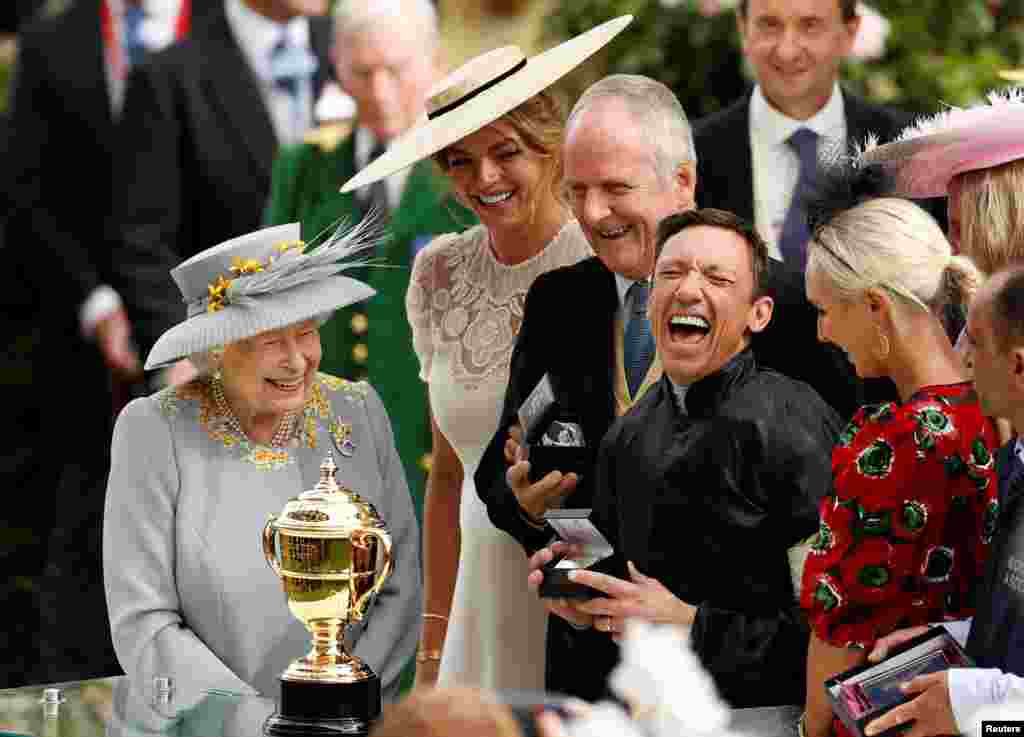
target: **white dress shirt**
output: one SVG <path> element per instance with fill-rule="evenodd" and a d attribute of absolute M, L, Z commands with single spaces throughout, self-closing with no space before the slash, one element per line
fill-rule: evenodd
<path fill-rule="evenodd" d="M 358 127 L 354 134 L 355 161 L 356 171 L 361 170 L 369 163 L 373 150 L 377 144 L 377 140 L 374 134 L 368 128 Z M 406 168 L 386 178 L 389 210 L 394 211 L 399 205 L 411 167 Z"/>
<path fill-rule="evenodd" d="M 799 128 L 806 127 L 820 135 L 819 151 L 829 145 L 844 144 L 846 137 L 845 104 L 837 82 L 828 101 L 813 117 L 803 121 L 790 118 L 771 106 L 757 85 L 753 91 L 749 116 L 755 223 L 757 230 L 768 246 L 770 257 L 782 260 L 778 242 L 799 176 L 799 157 L 785 141 Z"/>
<path fill-rule="evenodd" d="M 311 54 L 309 22 L 307 18 L 300 16 L 282 24 L 271 20 L 254 11 L 239 0 L 225 0 L 226 17 L 232 32 L 259 85 L 261 94 L 268 110 L 279 144 L 299 143 L 312 124 L 313 86 L 311 79 L 300 81 L 297 106 L 291 95 L 274 84 L 270 63 L 270 54 L 284 33 L 291 45 L 305 50 Z"/>

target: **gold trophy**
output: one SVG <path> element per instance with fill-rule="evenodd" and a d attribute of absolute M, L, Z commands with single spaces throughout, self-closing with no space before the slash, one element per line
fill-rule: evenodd
<path fill-rule="evenodd" d="M 287 502 L 279 516 L 271 516 L 263 530 L 263 549 L 268 564 L 281 579 L 290 611 L 308 628 L 312 636 L 312 649 L 303 657 L 293 661 L 281 677 L 281 709 L 267 721 L 265 732 L 270 735 L 325 734 L 365 735 L 381 711 L 381 680 L 366 663 L 345 651 L 344 637 L 348 625 L 362 621 L 370 605 L 393 569 L 391 536 L 371 503 L 336 482 L 334 459 L 330 456 L 321 464 L 319 481 L 314 488 Z"/>

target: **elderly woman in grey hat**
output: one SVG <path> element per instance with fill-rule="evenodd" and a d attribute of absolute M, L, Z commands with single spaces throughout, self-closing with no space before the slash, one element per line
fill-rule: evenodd
<path fill-rule="evenodd" d="M 144 684 L 161 675 L 191 686 L 277 696 L 278 678 L 292 659 L 309 650 L 309 631 L 290 613 L 279 580 L 266 564 L 258 539 L 269 514 L 280 512 L 286 501 L 317 484 L 320 463 L 331 453 L 338 466 L 337 479 L 373 504 L 393 535 L 394 571 L 378 595 L 368 627 L 349 632 L 352 650 L 380 676 L 386 702 L 397 697 L 400 673 L 415 651 L 421 602 L 418 527 L 386 412 L 371 385 L 345 381 L 317 372 L 321 353 L 318 326 L 336 309 L 372 296 L 372 288 L 338 273 L 371 238 L 365 229 L 335 236 L 310 253 L 304 253 L 297 223 L 258 231 L 204 251 L 171 271 L 188 307 L 188 318 L 161 336 L 147 360 L 147 370 L 193 356 L 203 368 L 195 380 L 131 402 L 120 415 L 115 428 L 103 531 L 104 574 L 114 647 L 126 674 Z"/>

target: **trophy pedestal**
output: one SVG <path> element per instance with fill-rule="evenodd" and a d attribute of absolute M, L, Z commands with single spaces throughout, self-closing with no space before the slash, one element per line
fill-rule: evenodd
<path fill-rule="evenodd" d="M 317 737 L 331 735 L 349 735 L 353 737 L 366 737 L 374 721 L 380 716 L 382 708 L 380 678 L 372 674 L 369 678 L 349 683 L 329 683 L 303 682 L 281 678 L 281 699 L 279 711 L 270 717 L 264 725 L 264 734 L 273 737 Z"/>

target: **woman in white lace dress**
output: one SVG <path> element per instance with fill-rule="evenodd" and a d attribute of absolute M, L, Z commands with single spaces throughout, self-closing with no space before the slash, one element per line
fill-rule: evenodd
<path fill-rule="evenodd" d="M 433 459 L 424 508 L 425 599 L 417 672 L 417 684 L 459 684 L 501 689 L 540 689 L 544 681 L 546 614 L 535 594 L 526 588 L 527 562 L 517 542 L 492 525 L 473 485 L 473 474 L 497 426 L 507 384 L 512 349 L 521 323 L 526 292 L 540 274 L 590 257 L 591 249 L 561 197 L 563 109 L 545 89 L 606 44 L 630 22 L 629 16 L 609 21 L 528 61 L 515 47 L 505 47 L 473 59 L 441 82 L 427 101 L 428 120 L 414 128 L 341 188 L 344 193 L 376 181 L 432 155 L 461 201 L 476 213 L 481 224 L 460 235 L 439 236 L 417 255 L 407 297 L 407 308 L 422 377 L 428 384 L 433 427 Z"/>
<path fill-rule="evenodd" d="M 428 245 L 416 258 L 407 301 L 415 348 L 421 362 L 421 378 L 428 382 L 434 434 L 433 459 L 424 508 L 425 608 L 417 682 L 429 682 L 435 677 L 433 656 L 440 654 L 440 682 L 499 688 L 530 689 L 543 687 L 546 613 L 537 597 L 526 587 L 527 562 L 518 543 L 491 524 L 473 485 L 473 473 L 498 423 L 508 379 L 510 356 L 521 321 L 525 294 L 536 277 L 546 271 L 581 260 L 591 254 L 584 236 L 556 194 L 561 166 L 562 112 L 550 94 L 541 93 L 506 115 L 436 155 L 460 199 L 475 211 L 482 224 L 462 234 L 441 236 Z"/>

